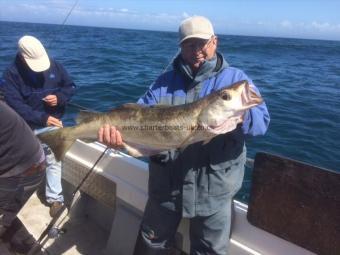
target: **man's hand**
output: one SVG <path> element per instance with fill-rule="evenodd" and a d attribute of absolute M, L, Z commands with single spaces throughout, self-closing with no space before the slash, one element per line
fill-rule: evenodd
<path fill-rule="evenodd" d="M 56 95 L 47 95 L 47 96 L 42 99 L 42 100 L 46 102 L 47 105 L 52 106 L 56 106 L 58 104 L 58 100 Z"/>
<path fill-rule="evenodd" d="M 53 126 L 60 127 L 62 128 L 63 126 L 62 121 L 54 117 L 50 116 L 49 116 L 47 120 L 47 126 Z"/>
<path fill-rule="evenodd" d="M 103 125 L 98 131 L 98 141 L 101 142 L 110 147 L 119 147 L 123 145 L 123 142 L 121 134 L 114 126 L 111 126 L 107 124 Z"/>

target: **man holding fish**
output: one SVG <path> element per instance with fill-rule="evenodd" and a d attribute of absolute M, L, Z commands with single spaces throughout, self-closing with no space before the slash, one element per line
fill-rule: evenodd
<path fill-rule="evenodd" d="M 245 137 L 263 135 L 267 130 L 270 119 L 265 103 L 260 100 L 251 103 L 247 102 L 246 97 L 260 98 L 260 93 L 251 80 L 243 71 L 229 66 L 223 57 L 217 50 L 218 39 L 214 32 L 212 24 L 206 17 L 195 16 L 184 20 L 179 27 L 179 42 L 181 53 L 174 59 L 172 70 L 165 72 L 155 81 L 144 95 L 138 100 L 138 104 L 150 106 L 157 105 L 177 105 L 188 104 L 226 87 L 230 87 L 227 94 L 221 96 L 223 100 L 232 102 L 231 97 L 236 97 L 240 99 L 234 102 L 234 110 L 229 112 L 231 121 L 225 121 L 222 116 L 211 115 L 206 118 L 214 119 L 215 124 L 201 125 L 202 129 L 210 129 L 210 133 L 216 133 L 203 141 L 194 138 L 192 143 L 186 142 L 197 135 L 197 131 L 182 144 L 180 149 L 174 149 L 159 153 L 150 157 L 149 168 L 149 196 L 135 248 L 135 254 L 172 254 L 175 234 L 182 217 L 190 218 L 190 239 L 191 243 L 190 254 L 227 254 L 229 242 L 232 200 L 237 191 L 241 188 L 246 158 Z M 98 132 L 99 141 L 111 146 L 125 146 L 124 130 L 109 123 L 102 126 Z M 218 109 L 217 105 L 210 109 Z"/>

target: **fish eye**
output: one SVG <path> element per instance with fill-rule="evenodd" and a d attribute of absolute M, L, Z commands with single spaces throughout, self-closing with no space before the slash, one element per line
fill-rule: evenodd
<path fill-rule="evenodd" d="M 231 99 L 231 97 L 229 93 L 226 92 L 221 95 L 222 99 L 227 101 Z"/>

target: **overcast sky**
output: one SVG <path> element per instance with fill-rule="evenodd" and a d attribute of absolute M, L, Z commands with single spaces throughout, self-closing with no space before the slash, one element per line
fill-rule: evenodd
<path fill-rule="evenodd" d="M 269 0 L 207 0 L 203 1 L 197 0 L 160 0 L 156 1 L 148 0 L 133 1 L 129 0 L 120 1 L 110 0 L 79 0 L 65 24 L 108 27 L 142 29 L 151 30 L 177 31 L 180 21 L 188 16 L 197 15 L 203 15 L 207 17 L 213 22 L 217 34 L 246 35 L 302 38 L 340 40 L 340 0 L 287 0 L 283 1 Z M 0 0 L 0 21 L 12 21 L 46 23 L 61 24 L 77 0 L 72 1 L 64 0 Z"/>

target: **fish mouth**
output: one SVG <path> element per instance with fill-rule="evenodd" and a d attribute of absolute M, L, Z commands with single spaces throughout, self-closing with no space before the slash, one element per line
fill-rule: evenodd
<path fill-rule="evenodd" d="M 240 115 L 224 120 L 220 124 L 214 125 L 203 125 L 204 128 L 209 132 L 215 134 L 223 134 L 231 131 L 235 129 L 236 128 L 238 123 L 242 122 L 242 116 Z"/>

